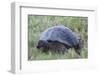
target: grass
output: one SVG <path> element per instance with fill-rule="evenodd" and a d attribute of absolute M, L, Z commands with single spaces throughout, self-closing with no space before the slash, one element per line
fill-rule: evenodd
<path fill-rule="evenodd" d="M 32 60 L 46 60 L 59 59 L 73 59 L 86 58 L 88 57 L 87 53 L 87 49 L 82 49 L 81 56 L 77 55 L 74 50 L 75 49 L 69 49 L 69 51 L 64 54 L 52 54 L 51 52 L 47 53 L 49 54 L 43 53 L 39 50 L 32 48 L 30 53 L 28 54 L 30 55 L 28 59 L 31 61 Z"/>
<path fill-rule="evenodd" d="M 78 17 L 72 16 L 74 17 L 68 16 L 65 17 L 61 16 L 40 16 L 32 15 L 28 15 L 28 60 L 45 60 L 60 59 L 75 59 L 84 58 L 88 58 L 88 48 L 87 44 L 88 36 L 88 18 L 86 17 Z M 75 32 L 81 37 L 84 42 L 84 47 L 81 51 L 81 56 L 79 56 L 75 53 L 74 49 L 70 49 L 69 48 L 68 53 L 62 54 L 55 54 L 49 53 L 47 54 L 40 51 L 42 50 L 38 50 L 36 47 L 36 46 L 41 35 L 43 31 L 55 25 L 60 25 L 58 24 L 62 24 L 66 26 L 67 27 L 68 27 Z"/>

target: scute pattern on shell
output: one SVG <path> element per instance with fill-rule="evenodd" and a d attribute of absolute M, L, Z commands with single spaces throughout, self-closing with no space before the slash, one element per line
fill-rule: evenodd
<path fill-rule="evenodd" d="M 47 40 L 53 41 L 57 41 L 62 43 L 66 45 L 71 47 L 76 46 L 79 42 L 77 35 L 70 29 L 69 28 L 64 26 L 65 25 L 59 25 L 57 26 L 56 26 L 49 28 L 43 32 L 42 37 L 41 35 L 40 40 L 49 41 Z"/>

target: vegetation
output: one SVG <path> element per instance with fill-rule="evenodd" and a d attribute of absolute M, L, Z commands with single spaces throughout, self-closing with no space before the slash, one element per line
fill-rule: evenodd
<path fill-rule="evenodd" d="M 58 59 L 70 59 L 83 58 L 87 58 L 88 56 L 88 48 L 87 44 L 88 36 L 88 19 L 87 17 L 83 17 L 69 16 L 44 16 L 32 15 L 28 15 L 28 60 L 43 60 Z M 57 54 L 50 54 L 52 53 L 46 54 L 42 52 L 36 48 L 37 43 L 43 31 L 55 25 L 60 25 L 58 24 L 66 25 L 64 26 L 68 27 L 78 34 L 82 39 L 84 42 L 84 47 L 81 52 L 81 56 L 79 56 L 75 53 L 74 49 L 69 49 L 68 53 L 63 54 L 65 55 Z"/>

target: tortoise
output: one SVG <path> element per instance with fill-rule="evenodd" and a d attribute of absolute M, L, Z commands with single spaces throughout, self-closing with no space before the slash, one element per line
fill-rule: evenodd
<path fill-rule="evenodd" d="M 37 49 L 44 48 L 42 49 L 48 51 L 49 50 L 58 51 L 58 50 L 64 53 L 65 52 L 69 50 L 67 49 L 74 48 L 76 53 L 79 55 L 80 55 L 82 47 L 83 47 L 83 43 L 81 38 L 74 32 L 69 28 L 64 26 L 65 25 L 58 25 L 51 27 L 44 31 L 41 36 L 38 42 L 37 48 L 39 48 Z"/>

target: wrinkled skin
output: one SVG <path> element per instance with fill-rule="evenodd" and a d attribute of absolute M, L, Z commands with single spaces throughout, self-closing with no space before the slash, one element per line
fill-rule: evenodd
<path fill-rule="evenodd" d="M 60 43 L 55 41 L 56 42 L 52 41 L 54 42 L 51 41 L 48 41 L 48 42 L 40 40 L 38 43 L 37 47 L 38 49 L 42 49 L 42 51 L 46 53 L 50 51 L 50 52 L 55 53 L 64 54 L 66 52 L 67 48 L 65 47 L 66 46 Z"/>

